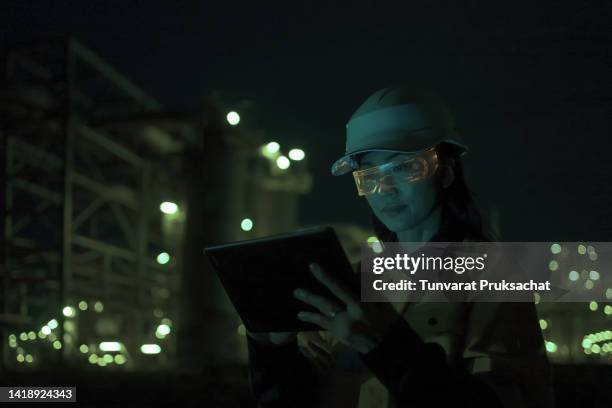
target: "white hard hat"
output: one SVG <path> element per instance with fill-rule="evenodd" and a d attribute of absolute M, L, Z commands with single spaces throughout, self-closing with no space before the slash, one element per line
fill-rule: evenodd
<path fill-rule="evenodd" d="M 384 88 L 369 96 L 350 118 L 346 126 L 346 150 L 344 155 L 333 164 L 331 171 L 333 175 L 342 175 L 354 170 L 358 167 L 356 156 L 362 153 L 373 151 L 395 151 L 411 153 L 421 152 L 442 143 L 447 143 L 453 146 L 457 156 L 461 156 L 467 152 L 468 148 L 462 140 L 457 131 L 454 120 L 443 102 L 433 93 L 422 90 L 410 90 L 398 88 Z"/>

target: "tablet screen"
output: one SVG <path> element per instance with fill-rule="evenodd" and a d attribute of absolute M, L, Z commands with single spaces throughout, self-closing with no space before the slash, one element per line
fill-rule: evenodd
<path fill-rule="evenodd" d="M 299 287 L 320 295 L 333 299 L 342 304 L 330 291 L 313 276 L 308 267 L 310 263 L 317 262 L 332 276 L 359 297 L 359 275 L 354 273 L 334 230 L 328 226 L 257 239 L 232 243 L 205 248 L 205 252 L 210 260 L 225 290 L 247 329 L 252 332 L 297 331 L 320 330 L 319 326 L 297 319 L 298 311 L 317 311 L 293 296 L 293 290 Z"/>

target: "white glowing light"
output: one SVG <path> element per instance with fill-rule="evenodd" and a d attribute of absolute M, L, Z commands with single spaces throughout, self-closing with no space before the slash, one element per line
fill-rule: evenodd
<path fill-rule="evenodd" d="M 121 350 L 122 348 L 121 343 L 117 342 L 102 342 L 99 344 L 99 348 L 101 351 L 112 352 L 116 352 Z"/>
<path fill-rule="evenodd" d="M 161 348 L 159 345 L 155 344 L 143 344 L 140 349 L 143 354 L 158 354 L 161 352 Z"/>
<path fill-rule="evenodd" d="M 159 264 L 163 265 L 168 263 L 170 259 L 170 255 L 166 252 L 161 252 L 157 257 L 156 259 Z"/>
<path fill-rule="evenodd" d="M 280 147 L 279 143 L 275 142 L 269 142 L 265 147 L 266 151 L 271 154 L 279 152 L 280 148 Z"/>
<path fill-rule="evenodd" d="M 73 307 L 67 306 L 65 307 L 64 307 L 62 311 L 64 316 L 69 317 L 73 317 L 75 314 L 75 310 Z"/>
<path fill-rule="evenodd" d="M 230 111 L 226 116 L 226 118 L 229 124 L 233 126 L 237 125 L 240 121 L 240 116 L 237 112 L 233 111 Z"/>
<path fill-rule="evenodd" d="M 289 158 L 292 160 L 296 161 L 300 161 L 304 159 L 305 158 L 305 154 L 303 150 L 295 148 L 296 149 L 291 149 L 288 154 Z"/>
<path fill-rule="evenodd" d="M 244 231 L 250 231 L 253 227 L 253 222 L 250 218 L 246 218 L 241 221 L 241 229 Z"/>
<path fill-rule="evenodd" d="M 160 205 L 160 210 L 164 213 L 170 215 L 174 214 L 178 211 L 178 207 L 176 203 L 170 202 L 162 202 Z"/>
<path fill-rule="evenodd" d="M 276 160 L 276 165 L 282 170 L 284 170 L 290 167 L 290 161 L 286 156 L 280 155 Z"/>
<path fill-rule="evenodd" d="M 169 334 L 171 330 L 169 325 L 164 324 L 160 324 L 157 328 L 156 332 L 163 336 L 165 336 Z"/>

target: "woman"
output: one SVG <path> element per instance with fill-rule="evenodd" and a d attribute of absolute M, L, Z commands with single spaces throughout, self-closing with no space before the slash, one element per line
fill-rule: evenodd
<path fill-rule="evenodd" d="M 526 303 L 431 303 L 397 304 L 360 302 L 358 294 L 351 293 L 336 282 L 318 265 L 311 264 L 312 273 L 335 294 L 336 299 L 328 299 L 299 288 L 293 293 L 297 298 L 315 307 L 318 313 L 300 312 L 298 318 L 318 325 L 324 333 L 352 350 L 370 374 L 386 387 L 391 397 L 391 405 L 398 407 L 439 406 L 501 407 L 552 406 L 549 366 L 545 354 L 534 305 Z M 460 158 L 468 150 L 457 134 L 453 120 L 443 103 L 429 92 L 385 88 L 374 93 L 357 109 L 348 122 L 346 152 L 332 167 L 332 174 L 340 175 L 353 172 L 359 195 L 365 196 L 371 210 L 374 229 L 382 242 L 439 242 L 489 241 L 464 180 Z M 295 333 L 272 333 L 265 335 L 248 334 L 248 340 L 252 387 L 260 407 L 317 406 L 322 402 L 318 390 L 325 385 L 315 362 L 323 361 L 330 344 L 312 336 L 301 344 L 304 355 L 300 354 Z"/>

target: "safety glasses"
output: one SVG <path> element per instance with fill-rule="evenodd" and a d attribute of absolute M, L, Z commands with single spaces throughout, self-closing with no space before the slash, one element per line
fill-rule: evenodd
<path fill-rule="evenodd" d="M 428 178 L 435 173 L 438 167 L 438 158 L 434 147 L 424 152 L 416 154 L 410 158 L 398 160 L 394 160 L 377 166 L 361 170 L 353 171 L 353 176 L 358 190 L 359 196 L 363 196 L 387 191 L 394 188 L 398 185 L 407 182 L 414 183 Z"/>

